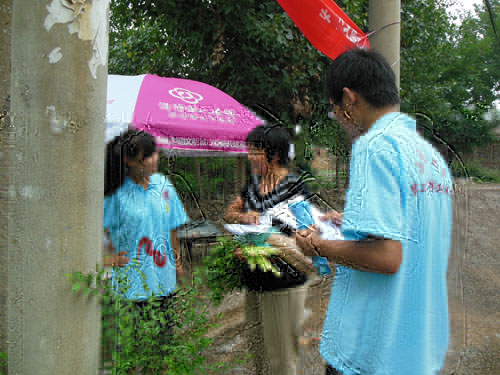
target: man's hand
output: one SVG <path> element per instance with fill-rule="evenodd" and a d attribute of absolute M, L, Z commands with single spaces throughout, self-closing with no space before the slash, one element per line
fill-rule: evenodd
<path fill-rule="evenodd" d="M 340 226 L 342 223 L 343 217 L 343 213 L 340 213 L 334 210 L 333 210 L 320 217 L 320 220 L 325 221 L 329 221 L 334 224 L 338 226 Z"/>
<path fill-rule="evenodd" d="M 307 229 L 300 231 L 296 231 L 295 239 L 298 245 L 301 249 L 304 255 L 309 256 L 319 256 L 318 252 L 313 244 L 313 241 L 317 242 L 319 239 L 319 232 L 313 225 Z"/>

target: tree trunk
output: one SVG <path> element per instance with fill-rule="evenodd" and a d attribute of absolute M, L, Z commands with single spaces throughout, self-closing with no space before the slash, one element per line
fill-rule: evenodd
<path fill-rule="evenodd" d="M 74 271 L 89 272 L 102 262 L 102 244 L 104 129 L 106 98 L 106 77 L 108 1 L 64 2 L 57 0 L 27 3 L 20 0 L 14 0 L 12 14 L 11 99 L 11 125 L 8 129 L 8 168 L 3 170 L 9 179 L 8 226 L 8 347 L 9 374 L 42 375 L 65 374 L 96 374 L 99 362 L 101 314 L 98 299 L 73 293 L 66 274 Z"/>

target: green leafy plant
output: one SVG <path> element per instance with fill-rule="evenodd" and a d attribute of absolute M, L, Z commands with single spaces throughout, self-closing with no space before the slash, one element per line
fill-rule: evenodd
<path fill-rule="evenodd" d="M 128 278 L 127 272 L 122 272 L 122 277 L 118 277 L 116 289 L 111 288 L 110 281 L 104 277 L 104 269 L 98 269 L 95 273 L 86 274 L 79 272 L 68 274 L 72 292 L 100 298 L 102 306 L 102 368 L 109 371 L 114 375 L 128 374 L 138 370 L 142 375 L 163 374 L 176 375 L 219 374 L 241 363 L 241 358 L 228 363 L 217 362 L 212 364 L 207 354 L 211 347 L 214 338 L 207 337 L 207 333 L 216 327 L 221 314 L 213 316 L 206 313 L 211 301 L 202 293 L 204 282 L 202 275 L 207 273 L 202 270 L 195 272 L 192 285 L 178 289 L 170 296 L 166 307 L 159 308 L 160 301 L 153 295 L 139 308 L 135 302 L 120 297 L 114 290 L 125 292 Z M 167 338 L 163 343 L 160 339 L 164 330 L 168 330 Z"/>
<path fill-rule="evenodd" d="M 221 303 L 225 295 L 237 289 L 242 289 L 241 272 L 241 263 L 233 254 L 234 248 L 245 246 L 242 242 L 230 238 L 218 237 L 217 244 L 211 247 L 209 255 L 203 259 L 203 267 L 198 268 L 197 272 L 203 276 L 209 291 L 210 298 L 216 306 Z"/>
<path fill-rule="evenodd" d="M 6 375 L 7 373 L 6 368 L 8 363 L 7 358 L 7 353 L 0 351 L 0 375 Z"/>
<path fill-rule="evenodd" d="M 500 183 L 500 174 L 497 170 L 486 167 L 477 162 L 473 161 L 464 163 L 466 164 L 463 166 L 457 161 L 453 161 L 451 164 L 451 171 L 454 177 L 472 177 L 475 182 L 482 183 Z"/>
<path fill-rule="evenodd" d="M 270 256 L 280 254 L 280 250 L 269 246 L 246 246 L 241 249 L 243 254 L 247 260 L 251 270 L 254 271 L 258 267 L 264 272 L 273 272 L 276 276 L 281 277 L 280 271 L 270 262 L 269 258 Z"/>

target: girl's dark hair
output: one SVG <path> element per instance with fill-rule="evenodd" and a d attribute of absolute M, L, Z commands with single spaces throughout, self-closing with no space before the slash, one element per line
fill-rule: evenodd
<path fill-rule="evenodd" d="M 328 96 L 334 103 L 339 105 L 342 103 L 343 89 L 345 87 L 353 90 L 363 97 L 366 102 L 376 108 L 381 108 L 390 105 L 395 105 L 399 103 L 399 93 L 397 88 L 395 75 L 389 63 L 378 53 L 372 50 L 362 49 L 352 49 L 342 54 L 333 61 L 328 68 L 325 81 L 325 88 Z"/>
<path fill-rule="evenodd" d="M 246 139 L 247 145 L 264 151 L 268 162 L 271 162 L 278 155 L 278 164 L 281 166 L 287 166 L 289 159 L 289 151 L 291 139 L 289 130 L 279 124 L 267 124 L 265 125 L 261 125 L 253 129 L 248 135 Z"/>
<path fill-rule="evenodd" d="M 104 189 L 104 195 L 107 196 L 114 194 L 117 189 L 123 184 L 126 176 L 126 168 L 125 157 L 131 160 L 135 160 L 140 156 L 142 160 L 149 157 L 156 151 L 156 143 L 153 136 L 145 132 L 136 130 L 129 130 L 123 134 L 114 138 L 111 142 L 107 144 L 105 154 Z"/>

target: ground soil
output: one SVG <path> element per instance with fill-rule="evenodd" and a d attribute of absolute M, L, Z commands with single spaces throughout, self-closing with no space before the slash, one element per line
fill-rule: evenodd
<path fill-rule="evenodd" d="M 449 356 L 443 373 L 461 375 L 491 375 L 500 374 L 500 253 L 498 249 L 499 238 L 500 185 L 479 185 L 467 183 L 457 187 L 454 215 L 454 236 L 450 258 L 449 283 L 451 326 L 451 342 Z M 210 311 L 224 313 L 221 326 L 210 334 L 215 339 L 213 348 L 207 355 L 213 360 L 227 362 L 237 357 L 242 357 L 248 353 L 247 332 L 245 321 L 244 293 L 240 292 L 226 297 L 221 306 Z M 324 375 L 324 363 L 318 352 L 318 343 L 333 278 L 328 277 L 310 290 L 306 303 L 306 313 L 308 317 L 304 326 L 304 335 L 301 339 L 301 349 L 300 362 L 303 369 L 301 373 L 305 375 Z M 202 208 L 209 219 L 220 224 L 224 208 L 229 202 L 212 203 Z M 335 207 L 343 207 L 343 193 L 332 191 L 322 194 Z M 226 374 L 252 374 L 252 363 L 249 359 L 246 365 L 241 365 Z"/>

